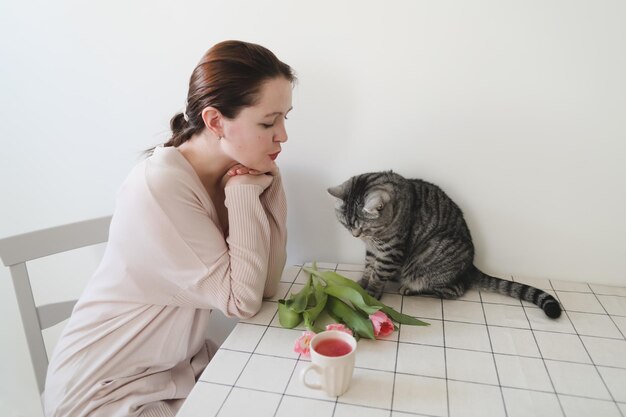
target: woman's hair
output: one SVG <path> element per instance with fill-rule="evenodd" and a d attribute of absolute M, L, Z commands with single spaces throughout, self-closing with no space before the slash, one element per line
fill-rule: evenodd
<path fill-rule="evenodd" d="M 205 127 L 202 117 L 202 110 L 210 106 L 215 108 L 227 118 L 234 119 L 242 109 L 256 104 L 263 83 L 271 79 L 282 77 L 293 83 L 297 80 L 290 66 L 282 62 L 268 49 L 259 45 L 242 41 L 228 40 L 216 44 L 206 52 L 191 75 L 185 111 L 177 114 L 169 121 L 173 136 L 163 145 L 176 147 L 188 140 L 195 134 L 201 132 Z"/>

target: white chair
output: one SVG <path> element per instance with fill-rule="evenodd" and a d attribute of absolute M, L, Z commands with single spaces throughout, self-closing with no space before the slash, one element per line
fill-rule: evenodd
<path fill-rule="evenodd" d="M 12 278 L 29 351 L 40 395 L 44 391 L 46 374 L 48 365 L 48 357 L 43 338 L 42 331 L 63 321 L 71 315 L 76 300 L 62 302 L 36 306 L 32 290 L 26 263 L 35 259 L 88 246 L 102 243 L 107 241 L 111 216 L 103 217 L 14 236 L 6 238 L 0 240 L 0 258 L 5 266 L 9 267 Z"/>

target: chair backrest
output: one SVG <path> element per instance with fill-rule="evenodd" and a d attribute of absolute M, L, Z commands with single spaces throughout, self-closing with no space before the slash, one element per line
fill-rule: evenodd
<path fill-rule="evenodd" d="M 0 257 L 5 266 L 9 267 L 25 333 L 28 347 L 40 394 L 44 391 L 48 362 L 48 358 L 43 338 L 42 331 L 59 323 L 70 317 L 76 300 L 68 301 L 37 306 L 34 299 L 26 263 L 35 259 L 88 246 L 102 243 L 107 241 L 111 216 L 103 217 L 9 237 L 0 240 Z"/>

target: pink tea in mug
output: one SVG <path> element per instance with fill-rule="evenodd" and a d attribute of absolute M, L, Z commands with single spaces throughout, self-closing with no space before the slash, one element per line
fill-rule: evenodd
<path fill-rule="evenodd" d="M 325 356 L 334 357 L 343 356 L 351 352 L 352 350 L 351 346 L 346 342 L 339 339 L 326 339 L 319 342 L 314 348 L 315 351 L 320 354 Z"/>
<path fill-rule="evenodd" d="M 352 377 L 354 369 L 357 346 L 356 339 L 351 335 L 342 331 L 336 330 L 327 330 L 317 334 L 312 338 L 310 343 L 311 363 L 304 367 L 300 373 L 300 380 L 308 388 L 324 391 L 329 397 L 336 397 L 342 395 L 348 390 Z M 318 383 L 307 382 L 306 376 L 310 371 L 318 374 Z"/>

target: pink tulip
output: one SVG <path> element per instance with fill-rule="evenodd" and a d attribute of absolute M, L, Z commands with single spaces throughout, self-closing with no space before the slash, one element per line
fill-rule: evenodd
<path fill-rule="evenodd" d="M 294 351 L 299 354 L 303 356 L 308 358 L 310 355 L 310 344 L 311 340 L 315 335 L 316 333 L 309 331 L 304 331 L 300 337 L 296 341 L 294 347 Z"/>
<path fill-rule="evenodd" d="M 353 335 L 353 334 L 352 330 L 348 328 L 343 324 L 338 323 L 334 323 L 326 326 L 326 330 L 336 330 L 340 331 Z"/>
<path fill-rule="evenodd" d="M 394 330 L 394 326 L 392 322 L 386 314 L 380 311 L 378 311 L 368 317 L 372 322 L 374 329 L 374 335 L 377 337 L 384 337 L 390 335 Z"/>

